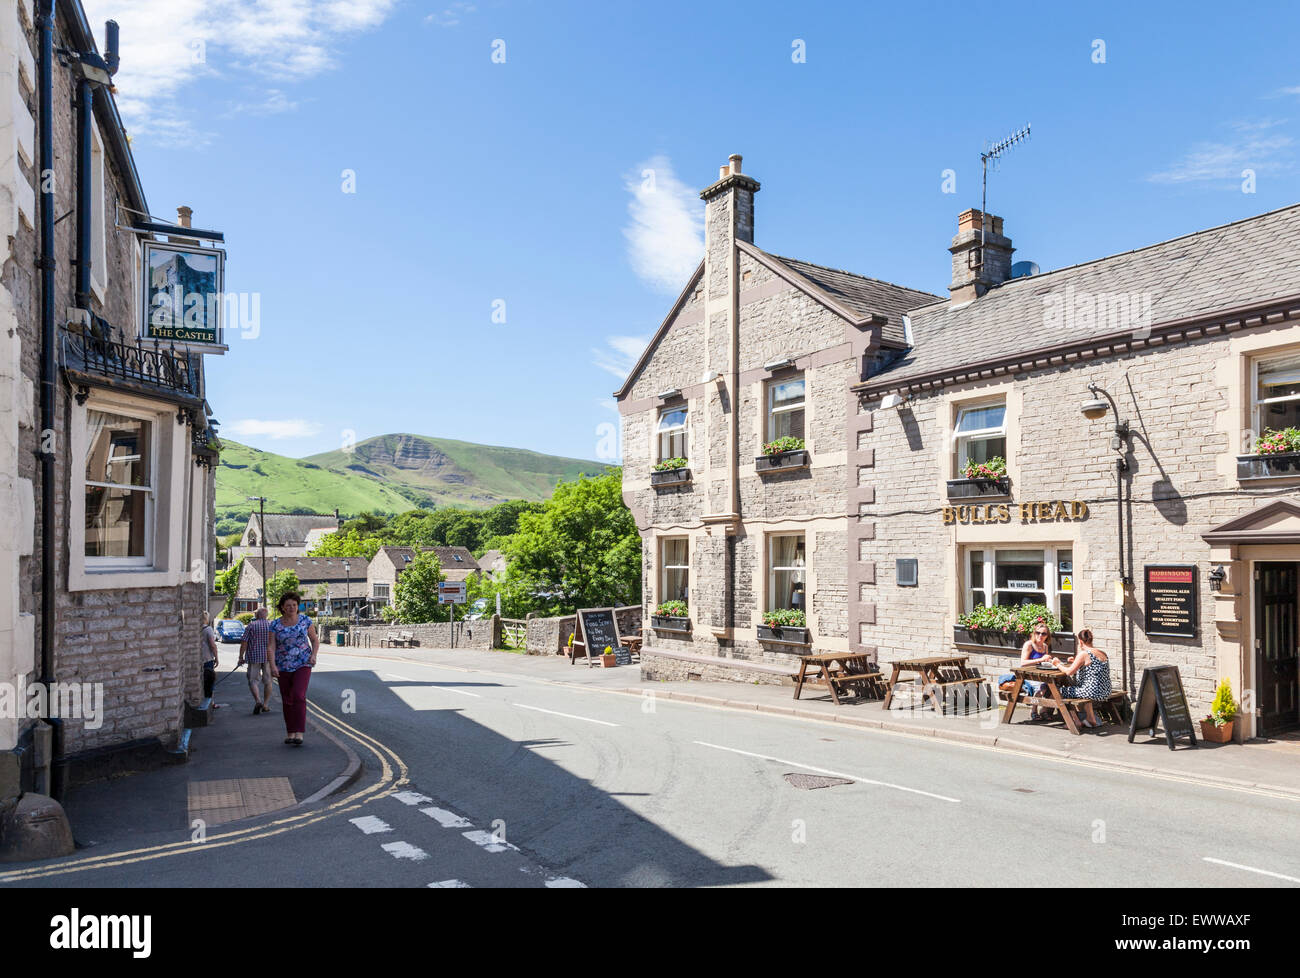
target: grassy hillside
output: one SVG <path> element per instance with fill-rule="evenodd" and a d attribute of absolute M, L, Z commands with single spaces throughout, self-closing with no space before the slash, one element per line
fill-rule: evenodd
<path fill-rule="evenodd" d="M 394 486 L 425 495 L 437 505 L 487 506 L 509 499 L 542 500 L 548 498 L 558 480 L 573 479 L 582 473 L 597 474 L 605 468 L 601 463 L 578 459 L 550 456 L 528 450 L 475 444 L 456 440 L 405 434 L 392 434 L 372 438 L 357 444 L 351 453 L 337 451 L 309 457 L 308 461 L 332 470 L 368 476 Z"/>

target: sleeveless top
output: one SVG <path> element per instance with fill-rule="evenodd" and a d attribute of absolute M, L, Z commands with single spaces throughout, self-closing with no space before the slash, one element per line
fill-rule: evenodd
<path fill-rule="evenodd" d="M 1062 697 L 1098 700 L 1104 700 L 1112 694 L 1111 678 L 1109 671 L 1109 662 L 1100 660 L 1084 649 L 1081 653 L 1088 656 L 1088 662 L 1080 668 L 1074 677 L 1074 684 L 1060 687 Z"/>
<path fill-rule="evenodd" d="M 292 626 L 286 626 L 281 618 L 277 618 L 270 626 L 275 638 L 276 646 L 275 655 L 277 671 L 293 672 L 308 665 L 311 655 L 311 643 L 307 632 L 312 623 L 307 616 L 300 614 L 297 623 Z"/>

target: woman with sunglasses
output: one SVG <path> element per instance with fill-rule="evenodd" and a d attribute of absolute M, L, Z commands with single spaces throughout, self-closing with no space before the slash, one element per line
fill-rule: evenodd
<path fill-rule="evenodd" d="M 1047 624 L 1040 620 L 1035 624 L 1030 638 L 1022 647 L 1019 666 L 1024 667 L 1035 664 L 1035 660 L 1044 659 L 1050 655 L 1051 641 L 1051 631 Z M 1024 680 L 1021 691 L 1028 695 L 1037 695 L 1042 685 L 1039 681 Z M 1008 682 L 1015 682 L 1015 673 L 1007 673 L 999 677 L 999 686 Z M 1034 706 L 1031 711 L 1031 721 L 1039 721 L 1042 717 L 1038 707 Z"/>

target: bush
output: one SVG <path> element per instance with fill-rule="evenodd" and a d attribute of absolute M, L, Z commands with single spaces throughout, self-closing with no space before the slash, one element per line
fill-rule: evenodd
<path fill-rule="evenodd" d="M 783 436 L 763 445 L 763 452 L 767 455 L 775 455 L 784 452 L 805 449 L 805 439 L 789 436 Z"/>
<path fill-rule="evenodd" d="M 248 626 L 255 618 L 255 613 L 249 612 L 241 613 L 235 616 L 236 620 L 240 621 L 244 626 Z"/>
<path fill-rule="evenodd" d="M 1212 722 L 1217 726 L 1223 726 L 1233 721 L 1239 712 L 1239 708 L 1232 695 L 1230 683 L 1227 678 L 1223 678 L 1218 685 L 1215 696 L 1211 705 L 1210 713 L 1205 719 Z"/>
<path fill-rule="evenodd" d="M 313 623 L 319 628 L 330 627 L 328 628 L 345 629 L 349 626 L 349 621 L 346 617 L 338 616 L 324 616 L 313 619 Z"/>
<path fill-rule="evenodd" d="M 784 627 L 807 627 L 805 611 L 798 609 L 774 609 L 764 613 L 763 620 L 766 625 L 773 628 Z"/>
<path fill-rule="evenodd" d="M 688 606 L 686 602 L 679 600 L 670 600 L 660 604 L 654 613 L 659 616 L 678 617 L 689 617 Z"/>

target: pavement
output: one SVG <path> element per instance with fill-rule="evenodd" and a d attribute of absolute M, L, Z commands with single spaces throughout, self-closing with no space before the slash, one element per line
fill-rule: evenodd
<path fill-rule="evenodd" d="M 217 706 L 210 726 L 193 729 L 188 762 L 81 785 L 70 790 L 64 804 L 79 849 L 97 846 L 142 843 L 161 834 L 212 828 L 263 815 L 311 804 L 350 785 L 361 774 L 362 764 L 354 750 L 333 733 L 310 721 L 301 749 L 283 744 L 285 731 L 277 689 L 273 691 L 271 712 L 252 715 L 253 700 L 242 667 L 227 677 L 222 670 L 213 695 Z"/>

